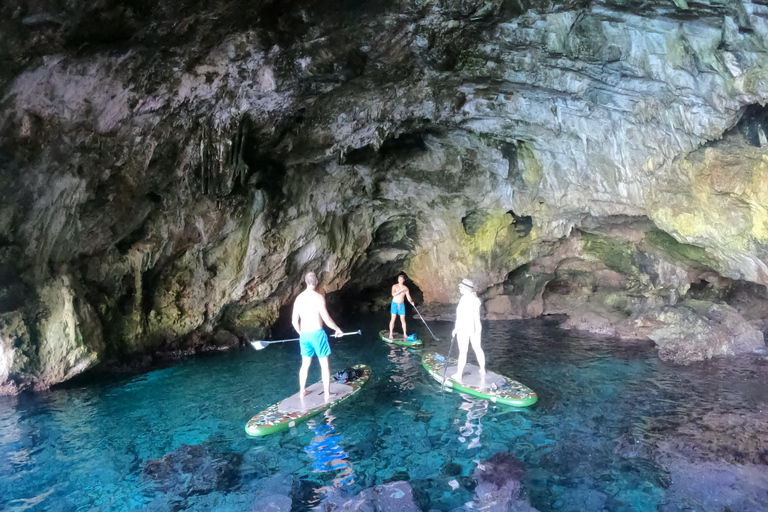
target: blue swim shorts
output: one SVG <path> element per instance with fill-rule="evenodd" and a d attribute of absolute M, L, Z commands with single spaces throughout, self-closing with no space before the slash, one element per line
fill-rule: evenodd
<path fill-rule="evenodd" d="M 399 304 L 393 301 L 391 304 L 391 306 L 390 310 L 391 314 L 395 314 L 404 316 L 406 314 L 404 302 Z"/>
<path fill-rule="evenodd" d="M 330 347 L 328 341 L 328 337 L 326 333 L 322 328 L 316 331 L 305 333 L 300 333 L 300 351 L 302 356 L 307 357 L 312 357 L 316 354 L 318 358 L 328 357 L 331 353 Z"/>

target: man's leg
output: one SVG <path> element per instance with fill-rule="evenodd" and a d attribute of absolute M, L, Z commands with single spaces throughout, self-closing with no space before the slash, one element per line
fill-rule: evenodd
<path fill-rule="evenodd" d="M 470 339 L 472 347 L 476 355 L 480 369 L 480 374 L 485 374 L 485 358 L 484 353 L 481 347 L 481 340 L 479 335 L 476 334 L 472 336 L 471 335 Z"/>
<path fill-rule="evenodd" d="M 462 383 L 462 376 L 464 368 L 466 364 L 469 341 L 468 336 L 460 334 L 456 337 L 459 350 L 459 354 L 458 361 L 457 370 L 455 374 L 450 377 L 458 383 Z"/>
<path fill-rule="evenodd" d="M 336 395 L 330 393 L 330 373 L 328 357 L 319 358 L 320 363 L 325 396 L 325 403 L 329 402 Z"/>
<path fill-rule="evenodd" d="M 392 315 L 391 313 L 391 319 L 389 327 L 389 334 L 391 340 L 393 337 L 393 331 L 395 323 L 396 317 L 397 315 L 393 313 Z"/>
<path fill-rule="evenodd" d="M 309 369 L 311 364 L 312 358 L 306 356 L 302 356 L 302 365 L 300 369 L 299 375 L 300 385 L 300 396 L 302 397 L 307 394 L 306 389 L 306 383 Z"/>
<path fill-rule="evenodd" d="M 407 339 L 406 321 L 405 316 L 406 315 L 400 315 L 404 337 Z"/>

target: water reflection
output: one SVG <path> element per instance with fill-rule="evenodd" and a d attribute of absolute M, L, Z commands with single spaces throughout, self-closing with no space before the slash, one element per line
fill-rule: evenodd
<path fill-rule="evenodd" d="M 347 486 L 355 483 L 354 470 L 348 459 L 349 455 L 340 445 L 344 435 L 336 434 L 332 423 L 335 419 L 330 410 L 325 413 L 325 423 L 319 421 L 311 420 L 308 424 L 314 435 L 309 445 L 303 451 L 312 459 L 312 469 L 313 473 L 337 472 L 332 481 L 332 487 L 338 487 Z"/>
<path fill-rule="evenodd" d="M 387 356 L 389 362 L 392 369 L 392 373 L 389 377 L 399 391 L 411 390 L 415 389 L 415 382 L 422 370 L 419 361 L 418 353 L 413 352 L 413 349 L 392 345 Z"/>
<path fill-rule="evenodd" d="M 27 510 L 32 510 L 45 501 L 46 498 L 54 492 L 54 488 L 28 499 L 20 499 L 14 500 L 9 503 L 9 512 L 21 512 Z"/>
<path fill-rule="evenodd" d="M 469 438 L 469 442 L 466 448 L 467 450 L 481 447 L 480 437 L 483 431 L 482 419 L 488 412 L 489 401 L 475 398 L 469 395 L 461 393 L 463 401 L 459 408 L 466 411 L 466 419 L 464 425 L 459 428 L 459 435 L 458 439 L 461 443 L 465 443 Z"/>

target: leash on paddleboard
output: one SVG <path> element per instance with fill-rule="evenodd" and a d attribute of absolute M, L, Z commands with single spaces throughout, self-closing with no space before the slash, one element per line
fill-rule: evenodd
<path fill-rule="evenodd" d="M 257 350 L 262 350 L 271 344 L 287 342 L 296 341 L 300 340 L 300 338 L 292 338 L 294 339 L 277 340 L 271 341 L 263 340 L 259 340 L 249 341 L 252 347 Z M 331 336 L 336 338 L 351 335 L 361 335 L 361 331 L 360 330 L 353 332 L 345 332 L 338 336 Z"/>
<path fill-rule="evenodd" d="M 444 392 L 445 387 L 444 386 L 446 378 L 448 363 L 451 355 L 452 349 L 454 343 L 455 337 L 456 336 L 452 335 L 450 348 L 449 349 L 448 357 L 445 360 L 445 362 L 443 374 L 443 379 L 441 385 L 441 394 L 445 393 Z"/>
<path fill-rule="evenodd" d="M 424 324 L 427 328 L 431 335 L 435 341 L 439 341 L 439 338 L 436 337 L 431 330 L 414 304 L 413 307 Z"/>

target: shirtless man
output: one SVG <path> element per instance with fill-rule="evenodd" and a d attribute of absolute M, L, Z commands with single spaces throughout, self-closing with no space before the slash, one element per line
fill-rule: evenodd
<path fill-rule="evenodd" d="M 393 331 L 397 315 L 399 315 L 401 320 L 404 336 L 407 340 L 404 299 L 407 298 L 412 307 L 414 303 L 409 293 L 409 289 L 404 285 L 405 277 L 402 273 L 398 277 L 398 283 L 392 286 L 391 293 L 392 297 L 392 301 L 390 310 L 391 314 L 391 319 L 389 327 L 389 333 L 390 339 L 393 339 Z"/>
<path fill-rule="evenodd" d="M 315 272 L 308 272 L 305 277 L 307 289 L 295 299 L 292 317 L 293 328 L 300 334 L 300 349 L 302 357 L 302 365 L 299 373 L 300 387 L 300 394 L 302 398 L 307 395 L 306 382 L 313 355 L 317 355 L 321 368 L 325 402 L 329 402 L 333 396 L 330 392 L 330 374 L 328 357 L 331 353 L 327 335 L 323 329 L 323 322 L 334 330 L 336 338 L 342 336 L 342 331 L 331 318 L 327 312 L 325 298 L 315 290 L 318 282 Z"/>
<path fill-rule="evenodd" d="M 450 378 L 461 384 L 463 371 L 466 363 L 469 345 L 471 344 L 477 358 L 480 369 L 480 374 L 484 376 L 486 372 L 485 367 L 485 357 L 481 345 L 481 338 L 482 326 L 480 320 L 480 312 L 481 302 L 474 290 L 473 282 L 465 278 L 459 285 L 459 289 L 462 296 L 457 307 L 455 327 L 452 334 L 457 340 L 459 351 L 457 370 Z"/>

